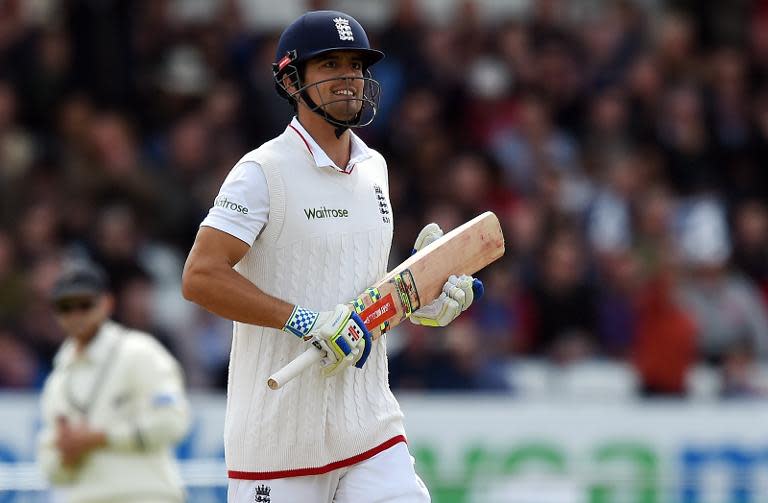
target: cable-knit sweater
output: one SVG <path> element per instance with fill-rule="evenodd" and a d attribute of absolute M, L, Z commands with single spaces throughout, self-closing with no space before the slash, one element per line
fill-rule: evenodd
<path fill-rule="evenodd" d="M 370 357 L 362 369 L 351 368 L 334 377 L 323 378 L 318 364 L 275 392 L 266 386 L 267 377 L 307 349 L 307 344 L 293 335 L 274 329 L 235 322 L 230 362 L 225 435 L 225 453 L 230 478 L 262 479 L 323 473 L 369 457 L 404 438 L 401 409 L 389 388 L 385 336 L 374 342 Z M 301 133 L 290 127 L 284 133 L 243 157 L 242 161 L 254 161 L 262 167 L 269 189 L 269 218 L 264 230 L 235 269 L 267 294 L 315 311 L 331 310 L 336 304 L 349 302 L 385 274 L 392 237 L 392 217 L 389 202 L 386 164 L 381 155 L 369 148 L 370 156 L 355 165 L 349 173 L 330 167 L 318 167 Z"/>

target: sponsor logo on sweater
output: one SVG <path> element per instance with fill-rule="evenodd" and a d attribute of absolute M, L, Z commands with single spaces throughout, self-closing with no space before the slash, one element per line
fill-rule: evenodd
<path fill-rule="evenodd" d="M 304 212 L 308 220 L 316 219 L 333 218 L 349 218 L 349 209 L 330 209 L 324 206 L 322 207 L 304 209 Z"/>

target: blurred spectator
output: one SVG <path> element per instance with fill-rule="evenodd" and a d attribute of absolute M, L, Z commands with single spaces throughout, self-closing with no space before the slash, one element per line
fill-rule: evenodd
<path fill-rule="evenodd" d="M 188 370 L 188 379 L 190 386 L 226 390 L 228 375 L 231 337 L 223 336 L 223 334 L 230 335 L 232 328 L 232 322 L 196 307 L 190 314 L 185 323 L 184 337 L 179 338 L 178 343 L 180 357 Z"/>
<path fill-rule="evenodd" d="M 11 389 L 23 389 L 32 387 L 38 385 L 38 373 L 37 362 L 32 351 L 9 331 L 0 327 L 0 388 Z"/>
<path fill-rule="evenodd" d="M 674 288 L 675 282 L 674 271 L 666 270 L 646 283 L 639 292 L 638 297 L 636 340 L 632 347 L 632 358 L 639 375 L 643 393 L 647 395 L 684 395 L 686 391 L 686 374 L 697 360 L 696 333 L 697 328 L 694 321 L 675 299 Z"/>
<path fill-rule="evenodd" d="M 721 182 L 715 162 L 715 154 L 708 129 L 700 92 L 696 85 L 688 82 L 676 86 L 669 90 L 664 99 L 664 114 L 660 115 L 659 140 L 664 150 L 667 177 L 675 191 L 680 194 L 689 195 L 715 189 Z"/>
<path fill-rule="evenodd" d="M 765 306 L 768 308 L 768 207 L 765 202 L 757 200 L 747 200 L 735 206 L 733 231 L 734 235 L 734 262 L 737 268 L 755 283 L 762 293 Z"/>
<path fill-rule="evenodd" d="M 114 319 L 125 325 L 151 334 L 166 347 L 169 352 L 174 355 L 178 354 L 175 343 L 170 337 L 157 323 L 155 319 L 155 300 L 153 296 L 153 284 L 149 276 L 138 274 L 129 278 L 116 293 Z"/>
<path fill-rule="evenodd" d="M 477 351 L 478 339 L 486 339 L 471 322 L 458 322 L 454 325 L 441 330 L 443 334 L 426 333 L 418 326 L 404 327 L 408 334 L 400 334 L 408 339 L 405 348 L 390 359 L 390 385 L 395 388 L 417 390 L 450 391 L 474 390 L 501 391 L 509 388 L 504 376 L 503 354 L 499 354 L 497 345 L 491 344 L 483 345 L 488 351 L 481 352 Z M 442 344 L 426 343 L 425 338 L 443 337 Z"/>
<path fill-rule="evenodd" d="M 749 96 L 747 86 L 747 63 L 743 52 L 736 46 L 724 45 L 713 51 L 711 61 L 710 90 L 711 94 L 708 100 L 712 109 L 712 120 L 714 127 L 714 136 L 721 151 L 721 158 L 727 162 L 730 157 L 747 151 L 751 133 Z"/>
<path fill-rule="evenodd" d="M 493 150 L 504 171 L 507 181 L 515 190 L 524 195 L 532 195 L 536 193 L 539 178 L 546 172 L 552 172 L 561 175 L 568 181 L 579 175 L 577 144 L 564 132 L 557 130 L 551 119 L 552 111 L 543 98 L 535 95 L 527 95 L 520 102 L 519 122 L 513 128 L 498 130 L 492 140 Z"/>
<path fill-rule="evenodd" d="M 663 76 L 656 55 L 652 52 L 645 51 L 637 55 L 628 69 L 624 80 L 622 89 L 626 92 L 629 103 L 630 113 L 630 130 L 632 140 L 642 145 L 654 141 L 656 136 L 656 117 L 660 112 L 662 108 Z"/>
<path fill-rule="evenodd" d="M 500 180 L 501 175 L 492 160 L 481 154 L 469 152 L 455 155 L 449 168 L 450 176 L 447 180 L 447 193 L 451 200 L 455 202 L 458 210 L 463 216 L 462 220 L 465 221 L 487 210 L 493 210 L 500 213 L 504 211 L 512 199 L 510 191 L 506 190 Z"/>
<path fill-rule="evenodd" d="M 16 259 L 16 249 L 9 233 L 0 230 L 0 324 L 16 321 L 29 301 L 28 289 L 29 289 L 28 281 L 20 269 Z"/>
<path fill-rule="evenodd" d="M 112 288 L 118 292 L 132 278 L 146 274 L 139 262 L 139 251 L 145 237 L 137 221 L 137 217 L 132 208 L 126 205 L 114 204 L 103 208 L 97 217 L 93 231 L 92 237 L 93 257 L 109 271 Z"/>
<path fill-rule="evenodd" d="M 645 167 L 636 153 L 620 149 L 603 155 L 595 165 L 595 186 L 593 192 L 594 196 L 590 206 L 587 210 L 587 226 L 586 231 L 591 245 L 596 253 L 611 252 L 629 248 L 634 241 L 636 230 L 633 225 L 632 216 L 641 196 L 641 190 L 645 176 Z"/>
<path fill-rule="evenodd" d="M 600 289 L 597 312 L 597 337 L 601 351 L 605 355 L 615 358 L 625 358 L 629 356 L 630 350 L 635 340 L 638 323 L 637 300 L 637 292 L 640 286 L 639 269 L 637 260 L 628 248 L 618 248 L 612 251 L 602 253 L 598 258 Z"/>
<path fill-rule="evenodd" d="M 754 126 L 754 152 L 756 159 L 743 164 L 743 168 L 731 175 L 733 189 L 749 197 L 768 198 L 768 173 L 762 167 L 768 159 L 768 87 L 763 87 L 754 97 L 752 108 L 752 122 Z"/>
<path fill-rule="evenodd" d="M 20 78 L 20 92 L 23 105 L 21 111 L 26 123 L 49 131 L 56 117 L 50 113 L 71 89 L 73 84 L 72 67 L 72 52 L 66 31 L 52 27 L 45 28 L 35 37 L 34 46 L 34 53 L 25 66 L 25 72 Z"/>
<path fill-rule="evenodd" d="M 752 345 L 745 341 L 729 348 L 724 356 L 722 368 L 722 385 L 720 393 L 723 398 L 735 398 L 740 399 L 764 396 L 768 390 L 762 388 L 758 383 L 756 362 L 757 356 Z"/>
<path fill-rule="evenodd" d="M 697 322 L 697 345 L 700 356 L 710 363 L 721 364 L 726 355 L 738 345 L 747 344 L 762 356 L 768 355 L 768 315 L 759 293 L 749 280 L 733 271 L 727 264 L 732 250 L 723 208 L 710 199 L 693 202 L 682 210 L 680 243 L 687 273 L 680 287 L 680 293 L 683 304 Z"/>
<path fill-rule="evenodd" d="M 493 265 L 483 273 L 485 292 L 483 299 L 472 310 L 473 319 L 483 335 L 484 339 L 497 357 L 513 357 L 524 353 L 531 347 L 531 310 L 530 301 L 525 295 L 519 280 L 519 275 L 517 269 L 512 262 L 502 261 Z"/>
<path fill-rule="evenodd" d="M 546 355 L 561 363 L 568 363 L 590 357 L 596 352 L 597 316 L 597 296 L 595 290 L 586 280 L 587 269 L 588 265 L 581 241 L 576 233 L 567 229 L 556 229 L 545 243 L 541 252 L 538 275 L 531 291 L 534 315 L 533 354 Z"/>
<path fill-rule="evenodd" d="M 70 1 L 64 11 L 64 23 L 71 41 L 72 51 L 72 74 L 78 87 L 86 90 L 100 105 L 129 107 L 133 105 L 132 100 L 135 89 L 135 62 L 132 48 L 135 10 L 131 2 L 112 2 L 105 4 L 96 4 L 83 0 Z"/>
<path fill-rule="evenodd" d="M 53 201 L 44 200 L 32 203 L 20 214 L 20 219 L 17 223 L 17 247 L 20 259 L 23 263 L 31 264 L 43 257 L 54 253 L 58 248 L 58 220 Z"/>
<path fill-rule="evenodd" d="M 586 153 L 590 158 L 599 158 L 609 154 L 627 148 L 631 143 L 630 137 L 629 108 L 626 98 L 622 90 L 618 88 L 609 88 L 594 96 L 589 104 L 588 116 L 584 141 Z"/>
<path fill-rule="evenodd" d="M 17 116 L 19 101 L 16 91 L 10 84 L 0 78 L 0 194 L 6 202 L 12 195 L 11 190 L 22 177 L 28 172 L 34 159 L 35 145 L 31 135 L 17 123 Z M 4 204 L 0 209 L 0 218 L 6 217 L 11 208 L 3 208 Z"/>
<path fill-rule="evenodd" d="M 423 327 L 407 323 L 398 328 L 398 336 L 404 339 L 401 350 L 389 356 L 389 383 L 393 389 L 416 390 L 428 390 L 431 386 L 430 380 L 433 369 L 431 365 L 432 354 L 435 346 L 428 340 L 435 334 L 426 334 Z"/>
<path fill-rule="evenodd" d="M 696 27 L 692 18 L 688 14 L 681 11 L 669 11 L 656 20 L 654 37 L 655 45 L 654 49 L 659 58 L 659 66 L 663 73 L 672 81 L 677 81 L 697 77 L 699 61 L 696 57 Z"/>

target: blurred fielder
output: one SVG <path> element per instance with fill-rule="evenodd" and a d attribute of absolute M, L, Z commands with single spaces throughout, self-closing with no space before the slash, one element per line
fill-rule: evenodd
<path fill-rule="evenodd" d="M 286 28 L 280 39 L 273 68 L 277 92 L 292 104 L 297 115 L 282 134 L 246 155 L 231 170 L 201 227 L 186 263 L 183 281 L 184 296 L 213 312 L 235 321 L 230 362 L 225 437 L 230 502 L 310 503 L 427 502 L 430 495 L 416 473 L 406 444 L 401 410 L 389 388 L 385 336 L 374 343 L 360 318 L 346 304 L 385 274 L 393 233 L 386 163 L 380 154 L 366 146 L 350 129 L 370 124 L 376 112 L 380 87 L 368 69 L 384 56 L 370 47 L 366 33 L 356 20 L 341 12 L 321 11 L 306 13 Z M 439 299 L 413 314 L 412 322 L 433 326 L 447 325 L 473 302 L 472 277 L 449 278 Z M 308 348 L 310 343 L 327 351 L 322 365 L 307 371 L 278 391 L 270 391 L 265 384 L 269 376 Z M 417 238 L 417 249 L 442 236 L 439 226 L 430 223 Z"/>
<path fill-rule="evenodd" d="M 67 337 L 55 358 L 53 371 L 45 383 L 42 395 L 43 426 L 39 441 L 39 463 L 50 483 L 61 490 L 65 501 L 76 503 L 141 503 L 182 502 L 184 494 L 171 449 L 184 435 L 188 426 L 188 411 L 181 370 L 175 359 L 150 335 L 128 329 L 108 319 L 113 309 L 113 298 L 108 292 L 105 274 L 96 264 L 79 262 L 70 264 L 53 288 L 53 300 L 56 318 Z"/>

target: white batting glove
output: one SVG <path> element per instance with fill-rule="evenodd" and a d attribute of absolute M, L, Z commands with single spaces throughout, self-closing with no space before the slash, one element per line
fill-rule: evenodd
<path fill-rule="evenodd" d="M 421 308 L 413 313 L 410 318 L 412 323 L 431 327 L 445 326 L 450 323 L 472 304 L 474 299 L 473 284 L 474 279 L 470 276 L 464 275 L 458 277 L 452 274 L 443 286 L 443 291 L 439 297 L 431 303 Z"/>
<path fill-rule="evenodd" d="M 422 229 L 417 237 L 411 254 L 415 253 L 443 236 L 444 232 L 437 223 L 429 223 Z"/>
<path fill-rule="evenodd" d="M 441 295 L 430 304 L 421 308 L 413 313 L 410 318 L 411 323 L 428 326 L 446 326 L 471 305 L 475 297 L 475 292 L 473 288 L 478 291 L 478 297 L 482 294 L 483 286 L 481 280 L 475 280 L 472 276 L 463 275 L 459 277 L 451 275 L 444 285 Z M 430 223 L 424 227 L 417 237 L 412 253 L 415 253 L 443 236 L 443 232 L 437 223 Z"/>
<path fill-rule="evenodd" d="M 323 373 L 326 377 L 338 374 L 353 364 L 358 368 L 362 368 L 370 353 L 372 342 L 371 335 L 358 315 L 348 305 L 338 304 L 333 311 L 316 312 L 295 305 L 293 311 L 282 330 L 297 336 L 323 350 L 326 354 L 322 361 Z"/>

